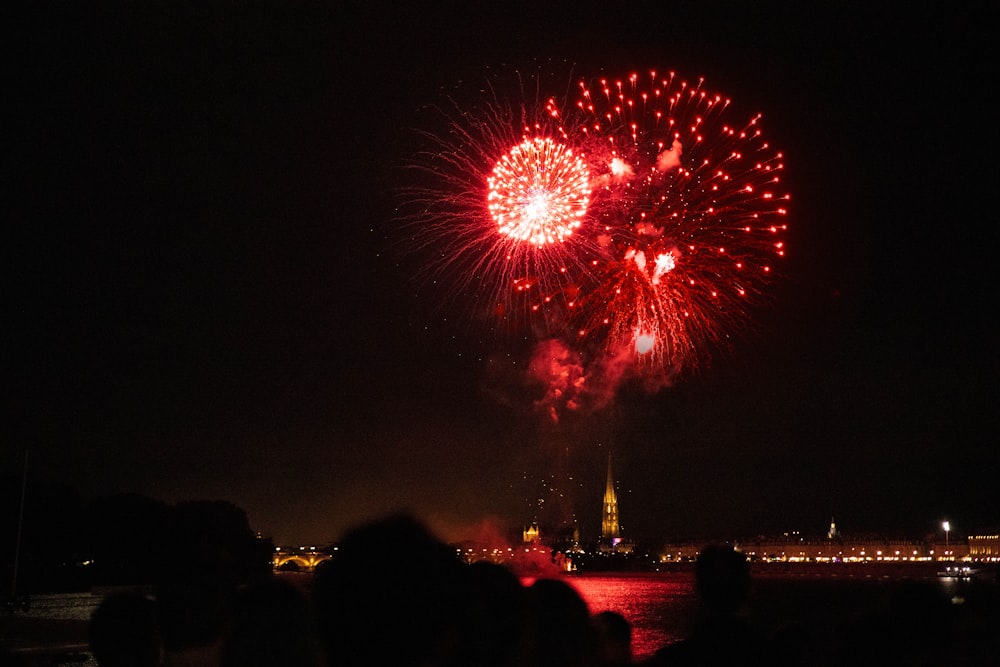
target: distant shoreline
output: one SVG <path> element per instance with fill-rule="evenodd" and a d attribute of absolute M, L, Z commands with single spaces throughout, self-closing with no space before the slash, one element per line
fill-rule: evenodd
<path fill-rule="evenodd" d="M 756 562 L 751 564 L 751 572 L 758 576 L 847 577 L 882 578 L 937 578 L 940 572 L 944 571 L 948 564 L 937 562 L 881 561 L 867 561 L 865 562 Z"/>
<path fill-rule="evenodd" d="M 751 572 L 754 577 L 765 578 L 866 579 L 946 579 L 1000 582 L 1000 563 L 970 563 L 894 561 L 839 562 L 751 562 Z M 633 567 L 581 569 L 563 573 L 567 576 L 638 576 L 664 574 L 693 574 L 695 562 L 673 562 L 658 564 L 642 568 Z M 969 566 L 969 571 L 953 574 L 947 568 L 958 568 Z"/>

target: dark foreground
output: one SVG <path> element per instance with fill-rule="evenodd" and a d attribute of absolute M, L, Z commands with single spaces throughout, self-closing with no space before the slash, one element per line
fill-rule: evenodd
<path fill-rule="evenodd" d="M 756 564 L 753 568 L 753 583 L 749 612 L 754 621 L 770 633 L 793 627 L 815 645 L 832 645 L 841 640 L 852 623 L 886 608 L 895 595 L 911 583 L 931 586 L 950 602 L 955 617 L 984 624 L 984 629 L 1000 630 L 1000 586 L 990 572 L 970 579 L 939 577 L 939 567 L 897 563 L 850 565 L 803 563 L 799 564 Z M 86 619 L 40 618 L 19 613 L 0 614 L 0 666 L 6 664 L 40 667 L 95 664 L 89 654 Z M 595 575 L 576 575 L 567 580 L 610 580 L 604 589 L 620 591 L 621 600 L 607 598 L 588 600 L 592 613 L 617 608 L 633 618 L 636 659 L 647 659 L 655 647 L 639 645 L 643 623 L 669 626 L 666 633 L 657 633 L 657 640 L 673 641 L 689 631 L 694 609 L 691 594 L 684 598 L 652 600 L 640 610 L 627 605 L 637 599 L 637 586 L 651 575 L 599 573 Z M 686 567 L 651 576 L 689 581 L 694 574 Z M 285 577 L 308 592 L 312 575 L 298 574 Z"/>
<path fill-rule="evenodd" d="M 24 665 L 28 667 L 45 667 L 51 665 L 64 665 L 85 663 L 89 656 L 89 648 L 86 621 L 74 619 L 49 619 L 26 616 L 18 613 L 0 615 L 0 665 Z"/>

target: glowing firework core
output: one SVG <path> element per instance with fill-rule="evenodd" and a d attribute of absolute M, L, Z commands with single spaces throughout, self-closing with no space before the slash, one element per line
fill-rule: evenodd
<path fill-rule="evenodd" d="M 636 351 L 640 356 L 648 353 L 654 348 L 656 340 L 652 334 L 646 333 L 642 333 L 637 330 L 635 336 L 635 347 Z"/>
<path fill-rule="evenodd" d="M 588 208 L 590 191 L 589 172 L 584 162 L 565 146 L 547 138 L 525 139 L 497 162 L 488 181 L 488 207 L 500 233 L 514 239 L 540 245 L 563 241 L 579 227 Z"/>

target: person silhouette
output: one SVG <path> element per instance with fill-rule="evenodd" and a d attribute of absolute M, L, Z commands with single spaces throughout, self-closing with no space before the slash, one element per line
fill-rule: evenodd
<path fill-rule="evenodd" d="M 226 638 L 221 667 L 320 667 L 321 654 L 315 632 L 310 603 L 306 594 L 289 581 L 270 576 L 253 582 L 238 590 L 234 607 L 234 620 Z"/>
<path fill-rule="evenodd" d="M 318 633 L 328 664 L 340 667 L 390 665 L 396 667 L 450 664 L 454 657 L 460 625 L 463 563 L 459 560 L 454 549 L 437 538 L 420 522 L 408 515 L 398 515 L 372 521 L 349 531 L 340 542 L 333 557 L 316 567 L 313 594 Z"/>
<path fill-rule="evenodd" d="M 518 652 L 522 647 L 526 627 L 527 593 L 517 576 L 506 566 L 481 559 L 464 567 L 463 600 L 455 664 L 465 667 L 510 667 L 516 664 Z"/>
<path fill-rule="evenodd" d="M 701 604 L 700 614 L 689 637 L 660 648 L 647 663 L 652 666 L 755 664 L 763 658 L 763 642 L 760 634 L 745 617 L 745 606 L 749 596 L 751 581 L 749 564 L 745 556 L 726 545 L 708 545 L 701 550 L 695 565 L 695 585 Z"/>
<path fill-rule="evenodd" d="M 598 639 L 600 664 L 609 667 L 621 667 L 632 664 L 633 660 L 632 647 L 632 624 L 621 614 L 614 611 L 603 611 L 594 615 L 593 622 L 597 632 Z"/>
<path fill-rule="evenodd" d="M 112 594 L 102 600 L 91 616 L 88 627 L 89 645 L 93 659 L 101 667 L 153 667 L 161 663 L 163 650 L 154 601 L 142 593 L 127 591 Z"/>
<path fill-rule="evenodd" d="M 562 579 L 540 578 L 526 588 L 528 603 L 525 649 L 519 664 L 532 667 L 587 667 L 599 665 L 598 638 L 587 603 L 575 588 Z"/>
<path fill-rule="evenodd" d="M 221 663 L 222 651 L 226 635 L 232 623 L 234 602 L 238 588 L 231 561 L 225 553 L 202 546 L 197 563 L 179 559 L 159 568 L 155 588 L 157 617 L 163 643 L 165 665 L 218 667 Z"/>

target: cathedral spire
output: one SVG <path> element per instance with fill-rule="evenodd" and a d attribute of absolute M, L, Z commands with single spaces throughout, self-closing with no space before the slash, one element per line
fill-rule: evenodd
<path fill-rule="evenodd" d="M 612 472 L 611 459 L 611 452 L 609 451 L 608 459 L 607 480 L 603 503 L 602 531 L 601 529 L 602 538 L 609 540 L 620 538 L 620 530 L 617 498 L 614 487 L 614 480 Z"/>

